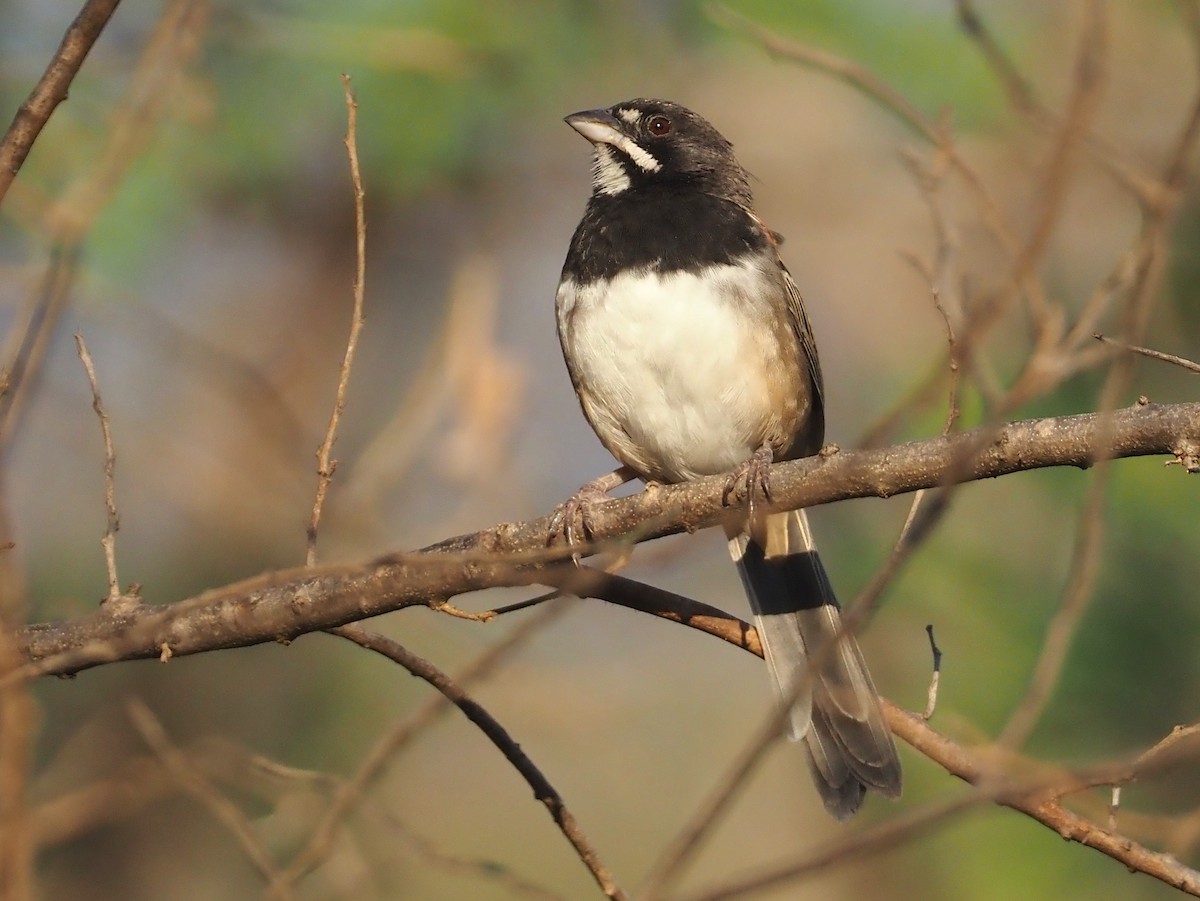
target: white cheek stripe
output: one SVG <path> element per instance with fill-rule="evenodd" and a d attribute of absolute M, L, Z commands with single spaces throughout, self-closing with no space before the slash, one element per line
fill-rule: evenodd
<path fill-rule="evenodd" d="M 656 158 L 633 140 L 623 135 L 616 135 L 611 144 L 623 152 L 641 169 L 646 172 L 657 172 L 662 166 Z"/>

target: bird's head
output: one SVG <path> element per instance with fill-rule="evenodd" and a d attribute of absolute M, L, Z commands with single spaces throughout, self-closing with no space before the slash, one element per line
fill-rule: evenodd
<path fill-rule="evenodd" d="M 600 196 L 617 196 L 627 191 L 660 186 L 676 190 L 689 189 L 717 195 L 746 206 L 751 202 L 747 173 L 734 156 L 732 146 L 707 120 L 678 104 L 663 100 L 633 99 L 607 108 L 577 112 L 564 118 L 569 125 L 594 145 L 593 194 Z"/>

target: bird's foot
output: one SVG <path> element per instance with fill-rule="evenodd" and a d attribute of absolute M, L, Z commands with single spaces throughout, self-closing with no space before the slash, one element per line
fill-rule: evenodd
<path fill-rule="evenodd" d="M 771 499 L 769 480 L 770 474 L 770 466 L 773 461 L 773 451 L 769 445 L 764 444 L 748 459 L 733 469 L 729 475 L 722 496 L 723 505 L 729 505 L 733 496 L 744 490 L 747 507 L 747 514 L 749 521 L 754 519 L 756 495 L 760 492 L 763 499 L 769 503 Z"/>
<path fill-rule="evenodd" d="M 591 537 L 594 531 L 591 524 L 592 512 L 596 505 L 609 500 L 609 492 L 633 478 L 633 473 L 623 467 L 583 485 L 569 498 L 555 509 L 551 516 L 547 539 L 547 546 L 556 544 L 561 539 L 571 548 L 581 544 Z M 574 563 L 579 563 L 580 556 L 577 551 L 572 553 Z"/>

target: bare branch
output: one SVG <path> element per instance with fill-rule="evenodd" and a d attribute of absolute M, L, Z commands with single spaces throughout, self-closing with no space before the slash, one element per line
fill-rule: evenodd
<path fill-rule="evenodd" d="M 426 837 L 419 834 L 390 811 L 385 811 L 384 816 L 387 824 L 399 834 L 427 861 L 450 872 L 469 874 L 503 888 L 513 895 L 540 901 L 568 901 L 564 897 L 528 880 L 497 861 L 486 859 L 473 859 L 446 850 Z"/>
<path fill-rule="evenodd" d="M 1012 108 L 1044 132 L 1057 131 L 1063 127 L 1057 116 L 1040 101 L 1029 82 L 1009 58 L 970 0 L 954 0 L 960 27 L 976 46 L 1006 95 Z M 1143 202 L 1152 198 L 1161 186 L 1142 171 L 1126 153 L 1090 131 L 1085 135 L 1087 143 L 1097 160 L 1117 180 Z"/>
<path fill-rule="evenodd" d="M 961 812 L 991 800 L 1024 814 L 1057 832 L 1063 838 L 1093 848 L 1134 870 L 1150 876 L 1187 893 L 1200 897 L 1200 873 L 1181 863 L 1170 854 L 1156 852 L 1063 807 L 1058 799 L 1062 792 L 1054 786 L 1071 781 L 1071 775 L 1059 773 L 1017 781 L 995 766 L 984 762 L 991 759 L 970 750 L 933 730 L 923 718 L 883 701 L 885 717 L 894 734 L 953 775 L 976 787 L 970 794 L 926 807 L 832 842 L 792 859 L 690 897 L 686 901 L 717 901 L 749 895 L 769 887 L 781 885 L 849 859 L 873 855 L 913 839 Z M 1124 768 L 1126 776 L 1138 771 L 1138 762 L 1153 756 L 1153 748 Z M 1082 776 L 1080 782 L 1094 782 L 1092 776 Z"/>
<path fill-rule="evenodd" d="M 93 223 L 123 180 L 157 125 L 176 75 L 196 56 L 198 41 L 193 40 L 201 19 L 200 4 L 192 0 L 172 0 L 166 6 L 142 52 L 128 86 L 112 116 L 104 144 L 91 167 L 58 197 L 47 215 L 49 260 L 37 291 L 6 337 L 4 358 L 9 375 L 0 393 L 0 451 L 12 440 L 21 413 L 39 373 L 50 339 L 69 301 L 78 270 L 82 244 Z M 70 80 L 69 76 L 60 85 L 64 93 Z M 86 10 L 107 5 L 91 2 Z M 67 41 L 81 42 L 82 37 L 71 38 L 69 31 Z M 77 52 L 85 55 L 87 47 L 77 47 Z M 0 167 L 0 182 L 5 173 Z"/>
<path fill-rule="evenodd" d="M 985 795 L 969 795 L 914 811 L 873 827 L 828 842 L 800 858 L 726 883 L 709 890 L 687 896 L 685 901 L 718 901 L 752 895 L 763 890 L 796 880 L 804 876 L 852 859 L 867 857 L 920 837 L 932 828 L 957 814 L 989 800 Z"/>
<path fill-rule="evenodd" d="M 119 0 L 88 0 L 65 34 L 60 46 L 33 91 L 21 106 L 0 143 L 0 201 L 2 201 L 40 133 L 59 104 L 67 98 L 69 85 L 81 67 L 87 55 L 119 4 Z"/>
<path fill-rule="evenodd" d="M 454 596 L 488 587 L 556 583 L 555 569 L 572 549 L 545 548 L 549 516 L 445 540 L 422 551 L 392 556 L 368 565 L 304 568 L 272 572 L 166 606 L 144 606 L 115 617 L 105 611 L 68 621 L 27 626 L 15 632 L 16 643 L 30 663 L 20 676 L 71 672 L 119 660 L 162 657 L 164 645 L 176 656 L 287 639 L 413 605 L 432 606 Z M 879 450 L 849 452 L 776 464 L 771 476 L 773 502 L 777 509 L 808 507 L 853 497 L 883 497 L 943 485 L 947 479 L 968 481 L 1050 466 L 1088 467 L 1096 459 L 1166 454 L 1200 468 L 1200 403 L 1163 406 L 1147 404 L 1112 412 L 1016 422 L 1001 427 L 968 431 Z M 722 505 L 723 475 L 609 501 L 593 510 L 592 527 L 598 546 L 634 535 L 640 540 L 717 525 L 738 511 Z M 964 461 L 964 450 L 976 448 L 984 435 L 990 440 Z"/>
<path fill-rule="evenodd" d="M 125 598 L 121 592 L 117 569 L 115 549 L 116 533 L 119 528 L 119 518 L 115 497 L 115 458 L 109 418 L 103 404 L 98 385 L 93 361 L 82 334 L 76 333 L 75 338 L 78 354 L 85 370 L 93 398 L 93 408 L 99 420 L 103 439 L 105 456 L 104 471 L 107 522 L 105 534 L 102 540 L 108 577 L 108 594 L 102 603 L 102 607 L 107 607 L 114 612 L 127 602 L 135 606 L 140 601 L 135 597 Z"/>
<path fill-rule="evenodd" d="M 1097 0 L 1089 0 L 1084 5 L 1084 23 L 1075 62 L 1071 93 L 1063 122 L 1049 159 L 1041 173 L 1038 193 L 1039 208 L 1033 225 L 1013 264 L 1012 284 L 1027 284 L 1046 252 L 1051 234 L 1058 223 L 1072 172 L 1076 167 L 1078 152 L 1100 100 L 1107 49 L 1107 33 L 1105 7 Z M 1052 328 L 1053 321 L 1045 299 L 1039 292 L 1028 292 L 1032 311 L 1040 331 Z"/>
<path fill-rule="evenodd" d="M 333 445 L 344 408 L 349 379 L 363 322 L 365 274 L 365 246 L 366 234 L 364 192 L 357 151 L 357 103 L 352 92 L 349 75 L 342 74 L 348 119 L 347 132 L 344 140 L 348 156 L 355 204 L 356 269 L 353 290 L 353 311 L 350 330 L 342 363 L 340 369 L 334 404 L 324 441 L 317 452 L 318 482 L 307 537 L 306 564 L 311 567 L 315 565 L 317 558 L 316 545 L 318 528 L 326 495 L 337 464 L 331 457 Z"/>
<path fill-rule="evenodd" d="M 18 320 L 11 326 L 5 342 L 7 369 L 0 395 L 0 452 L 10 444 L 27 398 L 40 370 L 52 335 L 63 311 L 66 307 L 77 275 L 80 257 L 80 246 L 76 243 L 57 243 L 51 249 L 50 256 L 36 292 L 30 298 Z"/>
<path fill-rule="evenodd" d="M 970 191 L 986 224 L 1001 247 L 1011 255 L 1016 255 L 1019 244 L 1015 231 L 1007 220 L 998 201 L 985 184 L 979 174 L 961 155 L 945 129 L 925 115 L 907 98 L 865 66 L 824 50 L 784 39 L 750 19 L 718 4 L 709 6 L 709 13 L 715 20 L 756 40 L 769 52 L 782 58 L 830 75 L 846 83 L 896 116 L 907 126 L 939 150 Z M 1021 287 L 1032 293 L 1041 292 L 1041 287 L 1035 280 Z"/>
<path fill-rule="evenodd" d="M 1093 333 L 1094 338 L 1108 345 L 1125 351 L 1142 355 L 1152 359 L 1178 366 L 1192 373 L 1200 373 L 1200 364 L 1185 358 L 1172 354 L 1141 346 L 1133 345 L 1110 338 L 1100 333 Z"/>
<path fill-rule="evenodd" d="M 313 831 L 306 845 L 294 857 L 280 877 L 281 882 L 293 883 L 318 864 L 328 853 L 338 828 L 365 793 L 368 787 L 409 743 L 451 707 L 450 699 L 445 694 L 437 694 L 411 715 L 397 722 L 364 757 L 353 777 L 341 785 Z M 455 675 L 454 682 L 462 689 L 482 681 L 532 636 L 558 618 L 570 606 L 561 602 L 543 608 L 486 650 L 472 663 Z"/>

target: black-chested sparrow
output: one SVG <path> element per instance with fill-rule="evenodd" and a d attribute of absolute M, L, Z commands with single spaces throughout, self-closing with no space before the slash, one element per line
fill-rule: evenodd
<path fill-rule="evenodd" d="M 576 498 L 591 502 L 630 478 L 669 483 L 730 472 L 730 488 L 744 484 L 750 495 L 765 488 L 768 464 L 815 454 L 824 440 L 822 378 L 812 332 L 797 287 L 777 254 L 778 237 L 754 214 L 747 173 L 735 159 L 730 143 L 706 120 L 676 103 L 639 99 L 567 116 L 565 121 L 595 146 L 592 192 L 566 258 L 556 298 L 558 331 L 567 367 L 586 417 L 604 445 L 624 466 L 584 487 Z M 781 700 L 794 698 L 789 715 L 789 736 L 806 744 L 815 781 L 829 812 L 842 820 L 859 808 L 868 787 L 894 798 L 902 788 L 899 760 L 858 644 L 847 634 L 828 647 L 842 629 L 840 611 L 802 510 L 764 515 L 752 506 L 747 522 L 729 529 L 729 546 L 748 596 L 775 690 Z M 819 662 L 815 675 L 806 673 L 810 656 Z"/>

